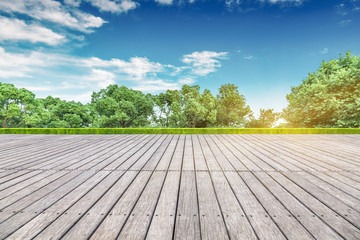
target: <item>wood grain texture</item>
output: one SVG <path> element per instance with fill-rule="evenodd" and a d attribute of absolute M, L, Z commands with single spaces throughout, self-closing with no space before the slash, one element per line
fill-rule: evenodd
<path fill-rule="evenodd" d="M 360 239 L 360 135 L 153 135 L 0 135 L 0 239 L 153 239 L 157 240 L 176 239 L 342 239 Z"/>

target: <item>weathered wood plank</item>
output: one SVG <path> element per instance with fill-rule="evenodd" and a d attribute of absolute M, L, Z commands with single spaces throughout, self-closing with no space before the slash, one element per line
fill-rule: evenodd
<path fill-rule="evenodd" d="M 261 239 L 286 239 L 284 235 L 279 228 L 272 219 L 271 217 L 265 217 L 270 215 L 269 214 L 260 203 L 249 189 L 248 187 L 238 174 L 234 172 L 224 172 L 235 194 L 257 235 Z"/>
<path fill-rule="evenodd" d="M 308 208 L 295 198 L 287 191 L 270 177 L 267 173 L 261 172 L 257 172 L 253 174 L 257 175 L 256 176 L 276 198 L 279 201 L 284 205 L 291 214 L 292 215 L 287 215 L 291 218 L 295 218 L 317 239 L 321 239 L 325 240 L 330 239 L 341 239 L 341 237 L 325 223 L 322 221 L 323 220 L 312 213 Z"/>
<path fill-rule="evenodd" d="M 280 173 L 274 172 L 269 172 L 269 176 L 270 175 L 280 184 L 284 187 L 295 197 L 305 205 L 313 212 L 335 230 L 338 234 L 347 239 L 360 239 L 360 230 L 345 219 L 329 208 L 318 200 L 302 189 L 285 177 Z"/>

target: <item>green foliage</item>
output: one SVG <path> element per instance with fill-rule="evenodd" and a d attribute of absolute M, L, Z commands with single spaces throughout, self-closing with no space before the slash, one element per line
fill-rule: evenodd
<path fill-rule="evenodd" d="M 283 111 L 282 116 L 288 122 L 277 126 L 277 130 L 269 130 L 279 118 L 279 114 L 272 109 L 265 110 L 261 108 L 259 118 L 255 118 L 246 102 L 245 97 L 239 93 L 238 87 L 233 84 L 225 84 L 220 87 L 216 97 L 206 88 L 201 94 L 199 85 L 190 86 L 184 84 L 180 90 L 169 90 L 154 96 L 130 89 L 124 86 L 113 85 L 92 94 L 91 104 L 82 104 L 78 102 L 61 100 L 50 96 L 44 99 L 36 99 L 34 94 L 28 90 L 15 88 L 12 84 L 0 83 L 0 124 L 1 132 L 26 133 L 84 134 L 147 133 L 247 133 L 328 133 L 328 130 L 308 130 L 286 129 L 290 127 L 305 128 L 360 128 L 360 57 L 352 56 L 349 51 L 344 57 L 327 62 L 323 62 L 317 72 L 311 73 L 299 86 L 291 88 L 291 93 L 287 95 L 288 105 Z M 335 130 L 329 133 L 347 133 L 347 130 Z M 246 127 L 250 130 L 231 129 L 228 127 Z M 25 128 L 20 130 L 4 130 L 7 128 Z M 209 130 L 199 130 L 199 128 L 212 128 Z M 132 128 L 129 130 L 122 130 L 118 128 Z M 134 129 L 141 127 L 146 129 Z M 348 132 L 353 133 L 353 129 Z M 110 128 L 105 130 L 101 128 Z"/>
<path fill-rule="evenodd" d="M 20 127 L 25 124 L 23 118 L 28 114 L 30 109 L 35 100 L 35 95 L 29 91 L 23 88 L 19 89 L 14 87 L 15 86 L 11 84 L 1 83 L 0 81 L 0 124 L 2 128 L 15 127 Z"/>
<path fill-rule="evenodd" d="M 185 117 L 185 125 L 190 128 L 201 127 L 208 127 L 216 123 L 216 114 L 217 110 L 215 109 L 216 101 L 215 97 L 211 93 L 209 90 L 205 89 L 202 95 L 200 92 L 200 86 L 198 85 L 191 86 L 183 85 L 181 91 L 183 98 L 183 110 Z"/>
<path fill-rule="evenodd" d="M 4 128 L 0 130 L 0 134 L 360 134 L 360 129 L 358 128 L 320 128 L 272 128 Z"/>
<path fill-rule="evenodd" d="M 93 92 L 91 103 L 99 117 L 94 121 L 94 126 L 103 127 L 119 127 L 123 128 L 130 127 L 137 127 L 149 124 L 149 120 L 153 112 L 154 103 L 150 94 L 145 95 L 141 92 L 130 89 L 124 86 L 111 85 L 104 89 L 101 90 L 97 93 Z"/>
<path fill-rule="evenodd" d="M 350 52 L 347 52 L 345 58 L 340 55 L 339 59 L 332 60 L 328 62 L 323 62 L 316 73 L 310 73 L 308 77 L 298 86 L 291 89 L 291 93 L 286 96 L 289 103 L 287 107 L 283 112 L 283 118 L 287 120 L 292 127 L 339 127 L 341 128 L 360 127 L 360 58 L 355 56 L 351 56 Z"/>
<path fill-rule="evenodd" d="M 245 127 L 250 128 L 273 128 L 276 122 L 279 118 L 280 114 L 275 112 L 274 113 L 274 109 L 270 109 L 264 110 L 266 109 L 260 109 L 260 115 L 258 119 L 256 119 L 252 114 L 250 117 L 249 121 L 246 122 Z"/>
<path fill-rule="evenodd" d="M 168 90 L 164 93 L 161 93 L 158 95 L 153 96 L 155 106 L 155 110 L 153 116 L 153 121 L 160 126 L 165 127 L 177 127 L 182 126 L 185 121 L 184 119 L 184 115 L 182 111 L 182 98 L 181 93 L 177 90 Z"/>
<path fill-rule="evenodd" d="M 220 87 L 218 96 L 217 97 L 218 100 L 217 105 L 217 121 L 218 125 L 223 126 L 242 126 L 245 122 L 246 117 L 251 113 L 250 107 L 246 105 L 245 97 L 239 94 L 238 89 L 234 84 L 225 84 Z"/>

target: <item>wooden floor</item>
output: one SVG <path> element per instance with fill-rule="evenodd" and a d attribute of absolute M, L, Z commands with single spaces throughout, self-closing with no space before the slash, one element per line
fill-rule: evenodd
<path fill-rule="evenodd" d="M 0 135 L 0 239 L 116 239 L 315 239 L 360 239 L 360 135 L 73 135 Z"/>

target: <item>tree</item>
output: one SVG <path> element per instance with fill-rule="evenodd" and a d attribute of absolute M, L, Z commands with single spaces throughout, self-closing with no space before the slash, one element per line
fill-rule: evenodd
<path fill-rule="evenodd" d="M 89 105 L 84 105 L 79 102 L 62 100 L 58 98 L 54 98 L 50 96 L 44 99 L 39 99 L 41 105 L 43 109 L 38 109 L 36 113 L 44 118 L 45 114 L 43 110 L 44 110 L 49 114 L 44 121 L 47 120 L 45 124 L 46 127 L 55 128 L 75 128 L 88 127 L 92 125 L 93 119 L 92 113 L 91 109 Z"/>
<path fill-rule="evenodd" d="M 274 113 L 274 109 L 270 109 L 264 110 L 266 109 L 260 109 L 260 115 L 258 119 L 256 119 L 252 114 L 250 117 L 249 121 L 246 122 L 245 127 L 250 128 L 273 128 L 276 122 L 279 118 L 280 114 L 275 112 Z"/>
<path fill-rule="evenodd" d="M 239 126 L 243 125 L 245 121 L 245 117 L 251 113 L 250 107 L 246 105 L 246 101 L 244 96 L 239 94 L 238 89 L 234 84 L 226 84 L 221 86 L 219 89 L 219 93 L 217 96 L 217 123 L 222 126 Z"/>
<path fill-rule="evenodd" d="M 311 73 L 308 76 L 299 86 L 291 88 L 291 93 L 287 95 L 288 106 L 283 111 L 283 118 L 288 121 L 292 127 L 360 127 L 360 58 L 355 56 L 351 56 L 351 52 L 347 52 L 345 58 L 340 55 L 339 59 L 331 60 L 328 62 L 323 61 L 317 72 Z"/>
<path fill-rule="evenodd" d="M 198 85 L 191 86 L 183 85 L 181 91 L 182 96 L 183 94 L 183 110 L 185 117 L 185 126 L 190 128 L 201 127 L 207 127 L 216 124 L 216 115 L 217 111 L 215 107 L 216 107 L 216 100 L 215 98 L 208 89 L 204 90 L 203 94 L 200 93 L 200 86 Z"/>
<path fill-rule="evenodd" d="M 124 128 L 129 127 L 140 127 L 149 124 L 149 119 L 153 112 L 154 103 L 150 94 L 145 95 L 140 91 L 136 91 L 123 86 L 111 85 L 106 88 L 92 94 L 92 99 L 91 103 L 98 114 L 99 118 L 95 122 L 95 126 L 104 127 L 120 127 Z"/>
<path fill-rule="evenodd" d="M 153 119 L 156 123 L 163 127 L 181 127 L 184 122 L 184 115 L 182 111 L 182 96 L 178 90 L 168 90 L 164 93 L 160 93 L 159 95 L 152 96 L 155 104 L 155 109 Z"/>
<path fill-rule="evenodd" d="M 2 128 L 9 128 L 20 127 L 25 125 L 23 119 L 25 115 L 29 114 L 29 111 L 33 106 L 35 99 L 35 95 L 31 92 L 23 88 L 19 89 L 15 87 L 11 84 L 1 83 L 0 81 L 0 124 Z"/>

